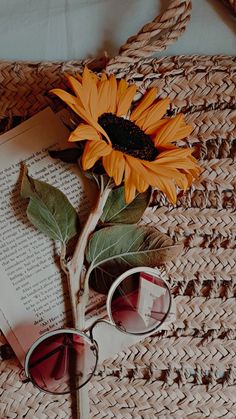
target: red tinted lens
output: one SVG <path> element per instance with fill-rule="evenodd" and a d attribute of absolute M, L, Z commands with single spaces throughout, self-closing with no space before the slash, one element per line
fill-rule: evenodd
<path fill-rule="evenodd" d="M 122 330 L 129 333 L 140 334 L 147 333 L 153 330 L 163 322 L 169 312 L 171 301 L 170 293 L 168 288 L 164 281 L 160 277 L 144 272 L 139 272 L 127 276 L 116 288 L 111 300 L 111 312 L 114 323 Z"/>
<path fill-rule="evenodd" d="M 69 392 L 73 389 L 80 387 L 90 379 L 96 367 L 97 359 L 97 352 L 96 348 L 89 339 L 77 333 L 67 331 L 63 331 L 52 335 L 46 336 L 33 350 L 29 358 L 27 367 L 30 378 L 37 386 L 46 391 L 59 394 Z"/>

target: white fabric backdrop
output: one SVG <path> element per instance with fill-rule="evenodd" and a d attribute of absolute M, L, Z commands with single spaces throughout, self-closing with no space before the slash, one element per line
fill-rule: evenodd
<path fill-rule="evenodd" d="M 99 56 L 103 50 L 107 50 L 110 55 L 116 53 L 120 45 L 125 42 L 128 36 L 135 34 L 143 24 L 153 19 L 161 9 L 167 5 L 167 0 L 0 0 L 0 59 L 27 60 L 64 60 Z M 165 54 L 171 55 L 176 54 L 235 54 L 236 50 L 235 27 L 235 22 L 226 8 L 222 5 L 220 0 L 193 0 L 193 14 L 191 23 L 187 31 L 175 45 L 171 46 Z"/>

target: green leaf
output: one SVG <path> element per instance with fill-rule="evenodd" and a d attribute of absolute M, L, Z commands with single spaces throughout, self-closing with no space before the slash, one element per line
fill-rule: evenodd
<path fill-rule="evenodd" d="M 25 166 L 21 186 L 21 196 L 24 198 L 30 198 L 30 199 L 27 209 L 27 217 L 38 230 L 53 239 L 65 243 L 77 233 L 78 221 L 77 213 L 65 195 L 58 189 L 44 182 L 34 179 L 28 175 L 27 169 Z"/>
<path fill-rule="evenodd" d="M 90 287 L 101 294 L 107 294 L 112 284 L 118 277 L 120 275 L 125 272 L 126 268 L 114 260 L 106 263 L 100 265 L 92 271 L 89 280 Z"/>
<path fill-rule="evenodd" d="M 130 204 L 126 204 L 124 197 L 124 188 L 123 186 L 112 190 L 105 205 L 101 219 L 102 223 L 109 223 L 116 224 L 114 223 L 127 224 L 131 224 L 136 223 L 139 221 L 143 214 L 150 201 L 152 189 L 148 188 L 147 192 L 137 194 L 134 200 Z"/>
<path fill-rule="evenodd" d="M 166 235 L 157 231 L 155 228 L 142 226 L 130 225 L 116 225 L 104 228 L 94 233 L 90 239 L 86 254 L 87 261 L 91 264 L 90 270 L 94 269 L 102 264 L 117 261 L 123 268 L 127 269 L 132 267 L 143 266 L 155 267 L 168 261 L 178 256 L 182 248 L 181 244 L 174 245 L 172 240 Z"/>

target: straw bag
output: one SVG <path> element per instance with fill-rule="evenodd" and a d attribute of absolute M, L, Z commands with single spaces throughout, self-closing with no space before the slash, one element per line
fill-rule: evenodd
<path fill-rule="evenodd" d="M 155 193 L 152 206 L 146 211 L 141 223 L 153 225 L 170 236 L 184 241 L 185 247 L 181 256 L 174 262 L 167 263 L 166 270 L 177 308 L 177 318 L 172 326 L 128 349 L 102 365 L 89 385 L 90 393 L 91 418 L 149 419 L 220 418 L 232 419 L 236 417 L 236 403 L 235 370 L 236 356 L 235 332 L 236 316 L 235 291 L 235 199 L 234 190 L 235 182 L 234 147 L 236 114 L 235 110 L 235 82 L 236 58 L 227 56 L 182 56 L 148 59 L 155 52 L 163 50 L 183 32 L 190 17 L 191 0 L 173 0 L 166 11 L 152 22 L 144 26 L 136 36 L 132 37 L 121 47 L 119 55 L 108 62 L 106 70 L 135 83 L 139 86 L 138 99 L 150 86 L 157 86 L 161 97 L 169 96 L 172 100 L 171 115 L 182 110 L 186 115 L 186 120 L 195 127 L 187 142 L 195 146 L 204 170 L 200 181 L 194 184 L 186 194 L 180 195 L 176 206 L 170 205 L 162 194 Z M 0 127 L 2 132 L 49 105 L 56 111 L 62 105 L 47 92 L 53 87 L 65 87 L 64 73 L 81 72 L 85 62 L 93 69 L 101 69 L 103 61 L 50 63 L 0 62 Z M 19 377 L 19 367 L 8 346 L 3 344 L 0 381 L 1 390 L 0 418 L 13 418 L 43 419 L 50 418 L 71 418 L 70 397 L 48 395 L 37 391 L 31 383 L 23 384 Z M 230 0 L 231 9 L 236 11 L 236 2 Z"/>

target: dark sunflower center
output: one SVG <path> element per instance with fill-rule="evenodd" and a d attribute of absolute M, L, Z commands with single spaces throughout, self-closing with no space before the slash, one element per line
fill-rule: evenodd
<path fill-rule="evenodd" d="M 130 155 L 137 158 L 150 161 L 153 161 L 156 157 L 158 153 L 150 137 L 146 134 L 136 125 L 131 121 L 115 115 L 111 113 L 104 113 L 99 117 L 98 122 L 107 133 L 112 143 L 114 149 Z"/>

